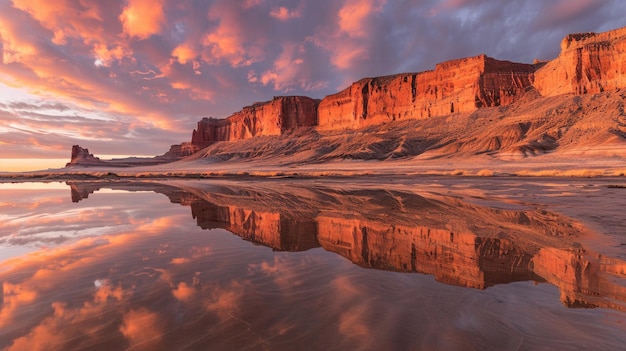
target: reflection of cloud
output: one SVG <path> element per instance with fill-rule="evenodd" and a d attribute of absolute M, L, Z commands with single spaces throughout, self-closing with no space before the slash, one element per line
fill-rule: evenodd
<path fill-rule="evenodd" d="M 23 305 L 33 303 L 37 297 L 37 292 L 30 288 L 15 284 L 12 284 L 8 282 L 2 282 L 2 303 L 0 306 L 0 328 L 3 328 L 9 325 L 13 320 L 13 314 Z"/>
<path fill-rule="evenodd" d="M 216 286 L 211 288 L 210 286 L 208 291 L 202 291 L 208 297 L 205 301 L 205 307 L 207 310 L 217 314 L 222 321 L 233 318 L 238 313 L 245 290 L 244 285 L 233 280 L 230 284 L 225 287 Z"/>
<path fill-rule="evenodd" d="M 120 331 L 131 343 L 131 347 L 141 346 L 143 348 L 155 347 L 161 339 L 163 332 L 158 314 L 144 309 L 137 309 L 135 310 L 131 310 L 122 316 L 122 324 L 120 327 Z"/>
<path fill-rule="evenodd" d="M 334 288 L 337 290 L 337 306 L 333 306 L 340 311 L 339 322 L 339 331 L 348 338 L 358 338 L 363 345 L 369 344 L 368 339 L 373 335 L 366 321 L 366 316 L 369 310 L 361 291 L 353 284 L 348 277 L 339 277 L 333 281 Z"/>
<path fill-rule="evenodd" d="M 186 301 L 190 300 L 193 295 L 195 294 L 196 290 L 193 286 L 191 286 L 184 282 L 180 282 L 172 292 L 172 293 L 178 300 L 182 301 Z"/>

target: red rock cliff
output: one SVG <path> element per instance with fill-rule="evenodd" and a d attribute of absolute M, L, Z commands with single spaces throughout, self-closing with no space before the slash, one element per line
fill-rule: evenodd
<path fill-rule="evenodd" d="M 198 128 L 192 133 L 192 144 L 203 148 L 216 141 L 230 141 L 247 139 L 258 136 L 280 135 L 285 131 L 300 127 L 317 125 L 317 100 L 302 96 L 284 96 L 276 97 L 271 101 L 251 105 L 225 119 L 205 118 L 198 123 Z"/>
<path fill-rule="evenodd" d="M 552 96 L 572 93 L 576 94 L 597 93 L 613 89 L 626 87 L 626 27 L 603 33 L 589 33 L 571 34 L 565 37 L 561 43 L 561 52 L 559 56 L 545 65 L 535 73 L 535 87 L 543 96 Z"/>
<path fill-rule="evenodd" d="M 508 105 L 523 93 L 527 87 L 531 86 L 535 67 L 531 65 L 496 60 L 483 55 L 439 63 L 433 71 L 402 74 L 384 77 L 362 79 L 340 93 L 328 96 L 322 100 L 318 109 L 319 128 L 323 130 L 350 129 L 402 119 L 422 119 L 434 116 L 439 116 L 462 112 L 469 112 L 481 107 Z"/>
<path fill-rule="evenodd" d="M 546 64 L 531 65 L 498 60 L 482 55 L 440 63 L 431 71 L 362 79 L 341 92 L 326 97 L 320 102 L 303 96 L 276 97 L 271 101 L 248 106 L 224 120 L 212 119 L 202 119 L 193 133 L 192 144 L 201 149 L 216 141 L 230 141 L 241 140 L 263 135 L 281 135 L 284 131 L 302 126 L 316 126 L 320 130 L 354 129 L 401 119 L 419 119 L 474 111 L 478 108 L 509 105 L 515 101 L 530 87 L 534 87 L 543 95 L 547 96 L 572 93 L 582 94 L 626 87 L 626 28 L 616 30 L 598 34 L 594 33 L 572 34 L 566 37 L 561 44 L 562 51 L 558 58 Z"/>

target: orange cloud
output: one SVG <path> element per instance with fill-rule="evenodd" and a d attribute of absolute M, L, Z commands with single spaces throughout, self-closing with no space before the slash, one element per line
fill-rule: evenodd
<path fill-rule="evenodd" d="M 94 39 L 99 37 L 102 32 L 101 27 L 98 23 L 102 21 L 100 4 L 86 0 L 81 0 L 81 7 L 79 8 L 67 0 L 61 0 L 52 2 L 44 0 L 13 0 L 14 7 L 28 13 L 44 27 L 52 31 L 53 35 L 52 42 L 58 45 L 66 44 L 68 38 L 87 38 Z"/>
<path fill-rule="evenodd" d="M 99 66 L 109 66 L 114 61 L 121 61 L 123 58 L 132 56 L 132 51 L 120 45 L 115 45 L 111 46 L 103 43 L 96 43 L 93 47 L 93 53 L 95 57 L 94 65 Z"/>
<path fill-rule="evenodd" d="M 181 44 L 174 49 L 171 54 L 179 63 L 183 65 L 196 59 L 198 55 L 196 51 L 191 45 L 187 44 Z"/>
<path fill-rule="evenodd" d="M 163 0 L 129 0 L 128 4 L 124 9 L 119 19 L 123 26 L 124 32 L 131 37 L 136 37 L 140 39 L 145 39 L 160 32 L 165 20 L 165 16 L 163 6 Z"/>

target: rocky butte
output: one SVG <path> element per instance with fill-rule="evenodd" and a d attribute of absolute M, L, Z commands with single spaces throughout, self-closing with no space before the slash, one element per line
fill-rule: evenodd
<path fill-rule="evenodd" d="M 603 33 L 590 33 L 570 34 L 561 41 L 561 52 L 559 56 L 535 72 L 535 78 L 534 87 L 544 96 L 552 96 L 564 94 L 592 94 L 626 87 L 626 27 Z"/>

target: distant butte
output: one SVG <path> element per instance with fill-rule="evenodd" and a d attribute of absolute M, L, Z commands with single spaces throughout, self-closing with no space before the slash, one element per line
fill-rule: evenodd
<path fill-rule="evenodd" d="M 165 154 L 139 164 L 172 162 L 191 155 L 218 142 L 242 141 L 262 136 L 280 136 L 308 130 L 312 133 L 347 132 L 397 121 L 422 121 L 437 117 L 449 117 L 460 118 L 489 107 L 506 107 L 524 99 L 545 98 L 566 95 L 581 95 L 617 92 L 626 86 L 626 27 L 608 32 L 571 34 L 562 39 L 560 55 L 552 61 L 527 64 L 497 60 L 483 55 L 453 60 L 437 64 L 434 70 L 417 73 L 405 73 L 388 76 L 362 79 L 340 92 L 327 96 L 322 101 L 303 96 L 279 96 L 270 101 L 252 104 L 224 119 L 204 118 L 199 121 L 190 142 L 174 146 Z M 444 141 L 449 130 L 434 129 L 426 136 L 419 136 L 420 144 L 392 155 L 413 156 L 436 149 L 441 154 L 448 154 L 475 147 L 474 154 L 503 150 L 527 156 L 549 151 L 565 144 L 560 139 L 572 125 L 550 125 L 550 129 L 539 130 L 549 125 L 545 119 L 533 122 L 529 117 L 501 135 L 480 135 L 468 136 L 468 141 L 454 145 L 455 140 Z M 611 111 L 616 125 L 606 128 L 610 134 L 626 139 L 626 119 L 622 97 L 607 97 L 608 106 L 615 106 L 616 111 Z M 73 149 L 71 162 L 67 166 L 94 166 L 108 164 L 79 149 Z M 545 115 L 560 116 L 568 113 L 572 116 L 585 107 L 577 100 L 578 106 L 542 111 Z M 537 111 L 518 111 L 516 117 L 536 115 Z M 110 165 L 130 166 L 135 162 L 130 159 Z M 333 158 L 333 152 L 323 155 L 322 159 Z M 530 134 L 537 136 L 532 140 L 523 140 Z M 372 158 L 385 159 L 392 153 Z M 254 152 L 240 153 L 254 158 Z M 568 139 L 571 143 L 579 134 Z M 293 153 L 297 151 L 288 150 L 283 153 Z M 499 120 L 506 116 L 501 112 Z M 591 137 L 599 140 L 607 137 Z"/>

